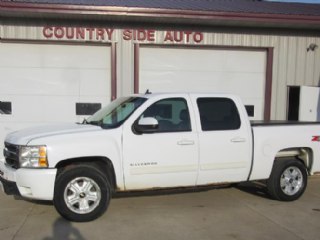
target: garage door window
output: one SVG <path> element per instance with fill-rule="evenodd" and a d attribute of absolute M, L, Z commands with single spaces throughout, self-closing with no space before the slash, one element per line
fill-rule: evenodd
<path fill-rule="evenodd" d="M 0 114 L 10 114 L 12 113 L 12 109 L 11 102 L 4 102 L 0 101 Z"/>
<path fill-rule="evenodd" d="M 101 109 L 101 103 L 76 103 L 76 115 L 91 115 L 95 113 L 96 112 Z"/>
<path fill-rule="evenodd" d="M 239 129 L 241 124 L 239 114 L 236 107 L 234 103 L 231 99 L 225 98 L 198 98 L 197 102 L 200 115 L 201 125 L 203 131 L 226 130 L 232 130 Z"/>
<path fill-rule="evenodd" d="M 170 132 L 187 131 L 191 131 L 191 126 L 190 122 L 189 111 L 185 99 L 181 98 L 172 98 L 159 101 L 150 106 L 143 114 L 141 117 L 152 117 L 157 119 L 159 124 L 157 132 Z"/>

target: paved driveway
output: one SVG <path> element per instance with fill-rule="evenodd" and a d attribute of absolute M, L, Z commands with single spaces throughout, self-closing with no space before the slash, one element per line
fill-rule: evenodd
<path fill-rule="evenodd" d="M 191 240 L 213 239 L 222 240 L 227 239 L 248 240 L 279 239 L 283 240 L 288 239 L 292 240 L 299 239 L 320 239 L 320 176 L 310 178 L 307 190 L 303 197 L 297 201 L 287 203 L 270 200 L 265 194 L 264 190 L 257 186 L 246 184 L 240 186 L 196 192 L 151 196 L 119 197 L 112 200 L 107 213 L 95 221 L 87 223 L 71 223 L 61 218 L 50 203 L 38 203 L 21 200 L 16 200 L 11 196 L 0 195 L 0 239 L 41 239 L 45 240 L 54 239 L 86 239 L 90 240 L 97 239 L 110 240 L 114 239 L 147 240 L 165 240 L 176 239 Z"/>

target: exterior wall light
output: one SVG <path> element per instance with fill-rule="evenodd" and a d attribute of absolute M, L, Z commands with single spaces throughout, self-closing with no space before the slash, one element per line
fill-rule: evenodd
<path fill-rule="evenodd" d="M 315 51 L 318 47 L 318 45 L 314 43 L 312 43 L 308 46 L 307 51 L 307 52 L 311 51 Z"/>

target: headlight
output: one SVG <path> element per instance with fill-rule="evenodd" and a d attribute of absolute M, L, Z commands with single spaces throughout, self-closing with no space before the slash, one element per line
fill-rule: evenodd
<path fill-rule="evenodd" d="M 31 168 L 39 168 L 48 167 L 47 156 L 47 151 L 46 146 L 24 146 L 20 147 L 19 159 L 20 167 Z"/>

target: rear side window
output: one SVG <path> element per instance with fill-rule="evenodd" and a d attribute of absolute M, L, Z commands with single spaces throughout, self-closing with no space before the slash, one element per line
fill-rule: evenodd
<path fill-rule="evenodd" d="M 239 129 L 241 124 L 239 114 L 237 108 L 235 104 L 231 99 L 225 98 L 198 98 L 197 101 L 200 116 L 202 131 L 226 130 L 232 130 Z"/>

